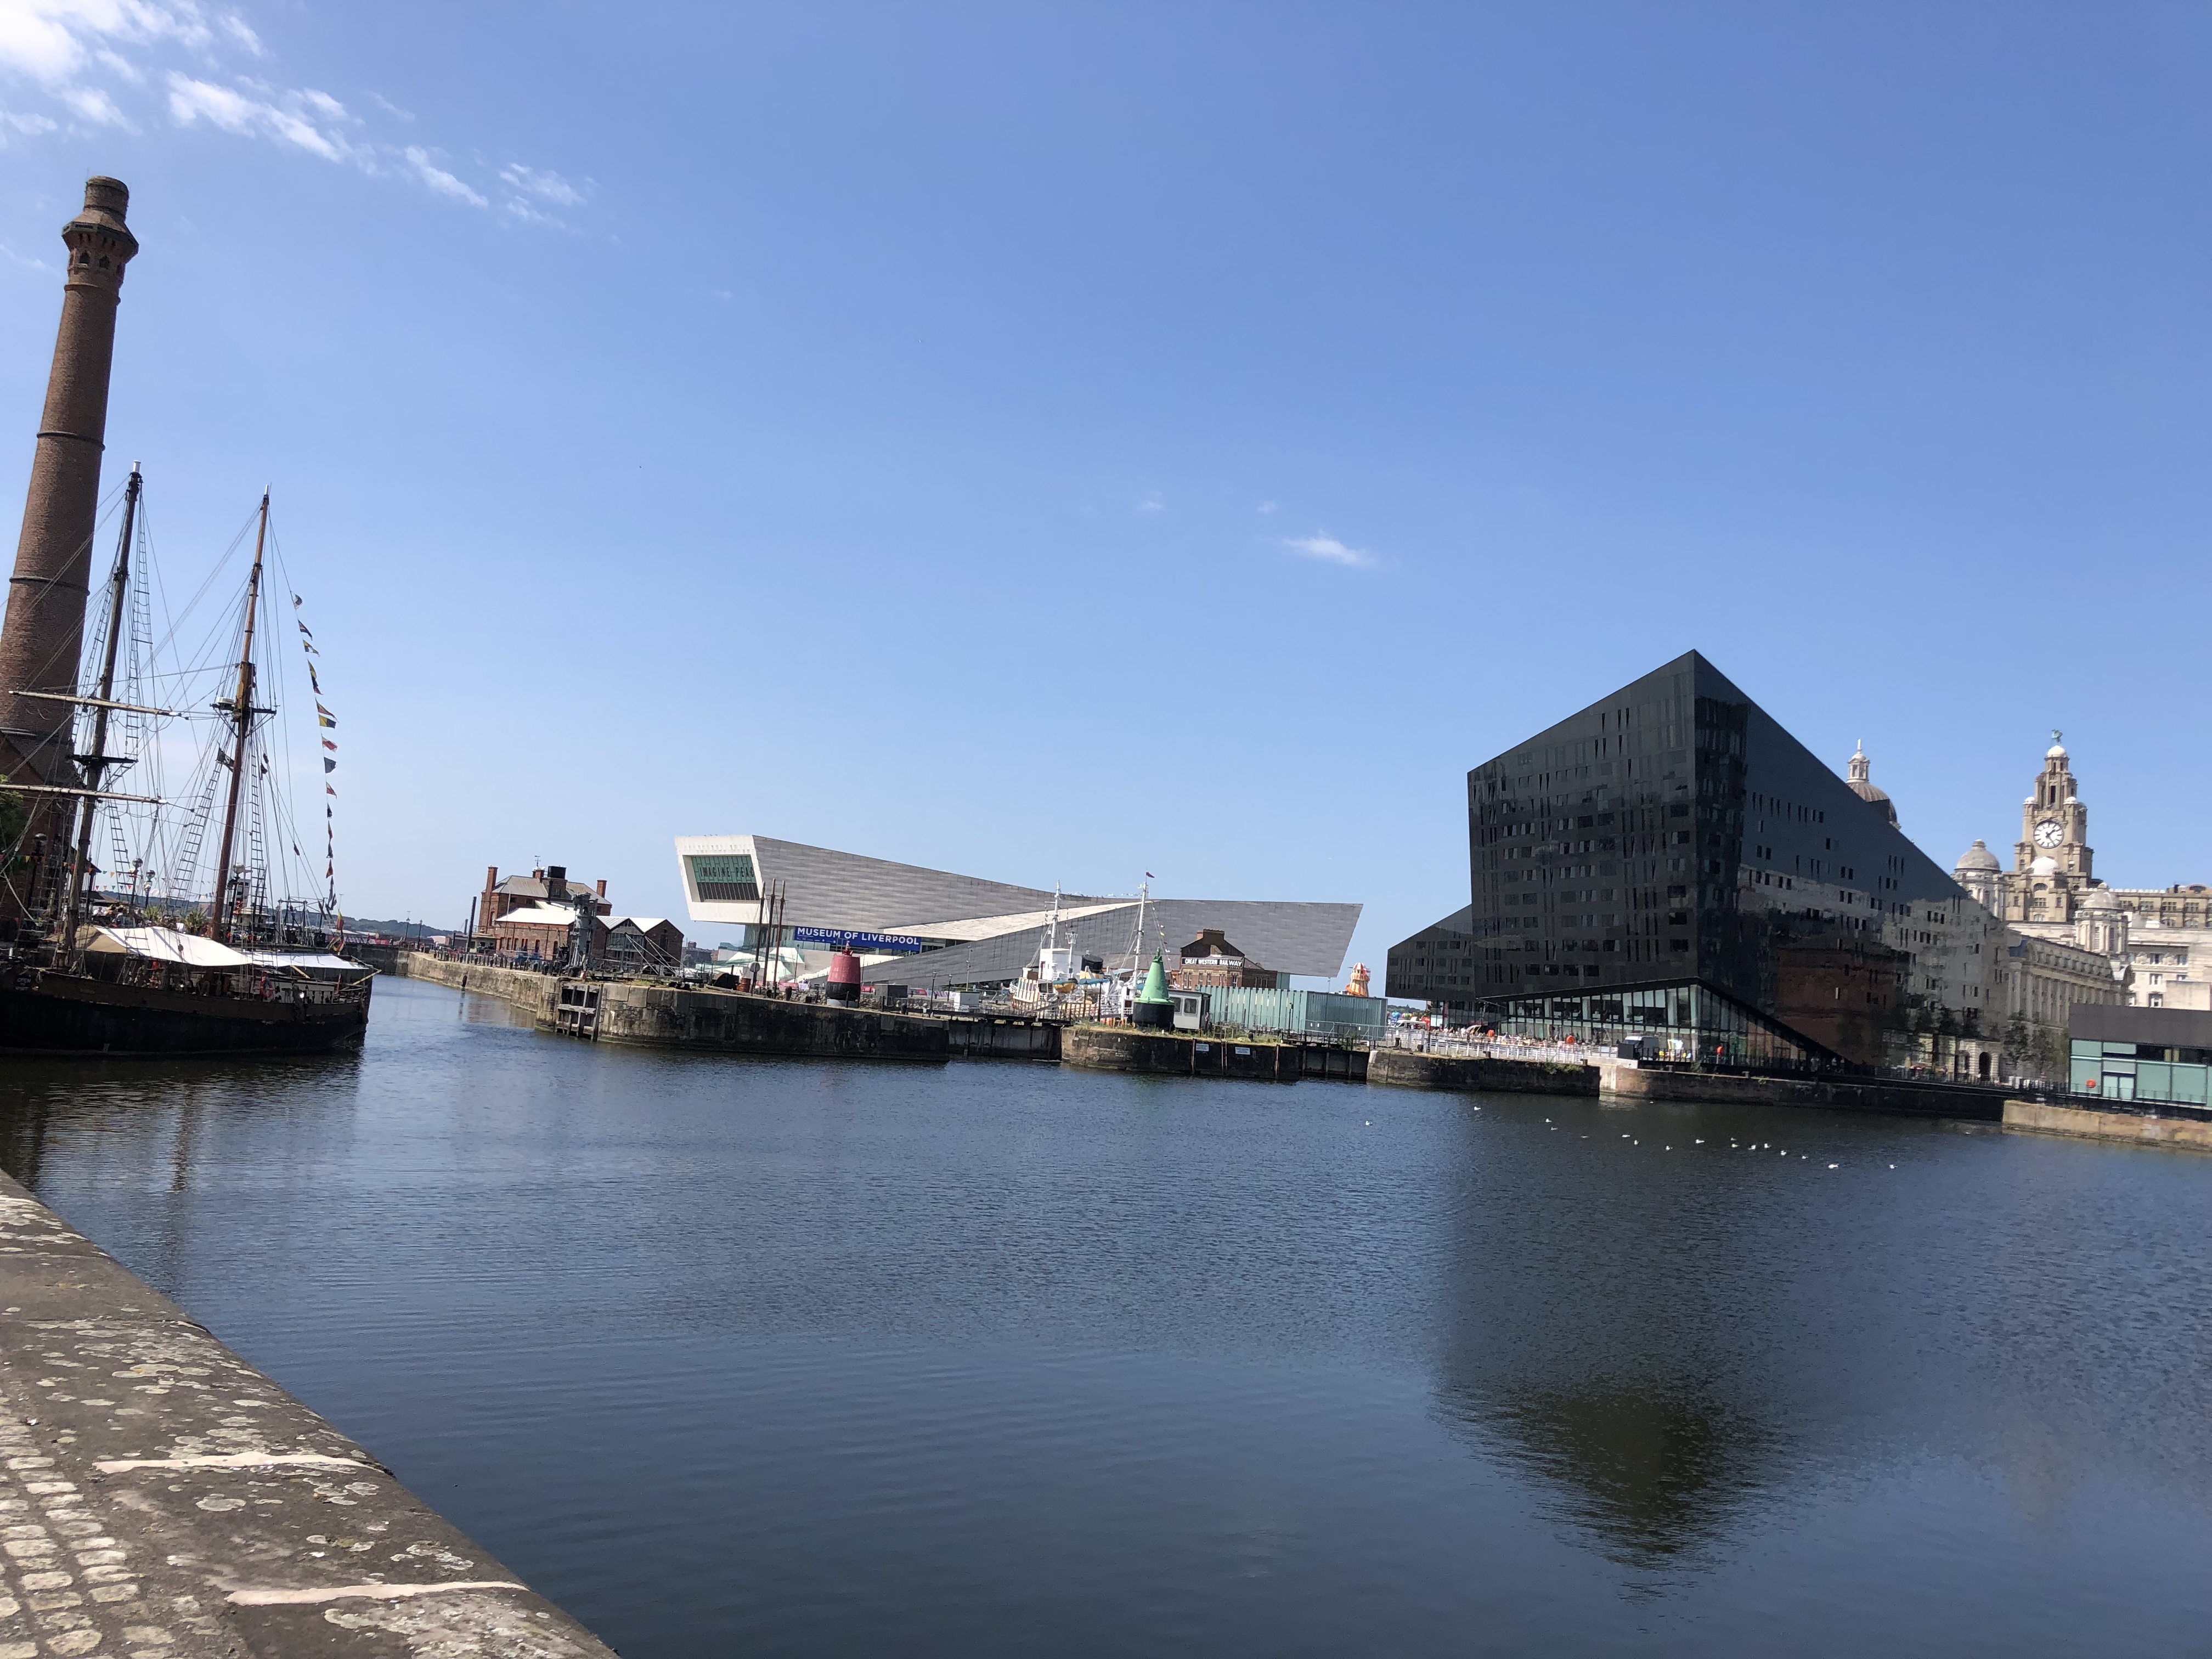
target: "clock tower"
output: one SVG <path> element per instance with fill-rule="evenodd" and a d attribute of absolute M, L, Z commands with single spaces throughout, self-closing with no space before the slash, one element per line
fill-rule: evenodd
<path fill-rule="evenodd" d="M 2033 792 L 2023 804 L 2022 835 L 2015 848 L 2015 867 L 2005 881 L 2005 921 L 2070 923 L 2081 898 L 2092 887 L 2094 853 L 2087 841 L 2087 808 L 2079 799 L 2062 734 L 2057 732 Z"/>

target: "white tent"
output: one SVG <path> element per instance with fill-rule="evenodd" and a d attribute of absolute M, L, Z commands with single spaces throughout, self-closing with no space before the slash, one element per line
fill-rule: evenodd
<path fill-rule="evenodd" d="M 328 952 L 319 952 L 253 950 L 242 953 L 245 960 L 254 965 L 274 969 L 284 969 L 366 972 L 366 965 Z"/>
<path fill-rule="evenodd" d="M 252 958 L 216 941 L 174 930 L 148 927 L 113 928 L 90 926 L 79 930 L 78 945 L 87 954 L 120 954 L 185 964 L 198 968 L 232 968 L 252 965 Z"/>

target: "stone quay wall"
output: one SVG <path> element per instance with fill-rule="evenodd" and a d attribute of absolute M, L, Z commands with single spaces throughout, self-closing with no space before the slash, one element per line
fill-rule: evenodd
<path fill-rule="evenodd" d="M 1227 1041 L 1214 1037 L 1166 1033 L 1129 1026 L 1078 1026 L 1067 1027 L 1061 1038 L 1062 1062 L 1073 1066 L 1132 1073 L 1231 1078 L 1281 1083 L 1295 1083 L 1303 1073 L 1303 1054 L 1299 1045 Z"/>
<path fill-rule="evenodd" d="M 944 1022 L 947 1027 L 949 1054 L 957 1058 L 1022 1060 L 1055 1063 L 1060 1060 L 1063 1024 L 1042 1019 L 987 1016 L 951 1017 Z"/>
<path fill-rule="evenodd" d="M 601 981 L 595 1036 L 599 1042 L 770 1055 L 941 1061 L 949 1055 L 946 1021 L 824 1004 L 811 1004 L 733 991 Z"/>
<path fill-rule="evenodd" d="M 534 1659 L 611 1659 L 611 1650 L 403 1486 L 384 1467 L 67 1224 L 13 1180 L 0 1174 L 0 1656 L 168 1655 L 387 1659 L 404 1655 L 529 1655 Z"/>
<path fill-rule="evenodd" d="M 1484 1057 L 1439 1054 L 1409 1049 L 1377 1048 L 1370 1054 L 1366 1079 L 1370 1083 L 1401 1087 L 1469 1092 L 1510 1092 L 1595 1097 L 1600 1091 L 1600 1071 L 1592 1066 Z"/>
<path fill-rule="evenodd" d="M 2002 1121 L 2003 1100 L 1996 1091 L 1927 1084 L 1886 1083 L 1880 1080 L 1838 1080 L 1673 1071 L 1605 1062 L 1596 1068 L 1601 1074 L 1601 1092 L 1613 1099 L 1810 1107 L 1990 1122 Z"/>
<path fill-rule="evenodd" d="M 532 1012 L 536 1024 L 551 1030 L 560 982 L 554 975 L 444 959 L 424 952 L 403 951 L 398 954 L 393 971 L 397 975 L 430 981 L 455 988 L 497 996 Z"/>
<path fill-rule="evenodd" d="M 2165 1116 L 2085 1109 L 2027 1100 L 2005 1101 L 2002 1121 L 2008 1129 L 2122 1142 L 2133 1145 L 2184 1148 L 2212 1152 L 2212 1118 Z"/>

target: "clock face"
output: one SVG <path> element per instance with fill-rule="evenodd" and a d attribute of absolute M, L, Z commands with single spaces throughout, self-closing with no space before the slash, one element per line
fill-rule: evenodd
<path fill-rule="evenodd" d="M 2046 819 L 2036 824 L 2033 834 L 2035 845 L 2045 848 L 2055 848 L 2060 844 L 2063 837 L 2063 827 L 2057 820 Z"/>

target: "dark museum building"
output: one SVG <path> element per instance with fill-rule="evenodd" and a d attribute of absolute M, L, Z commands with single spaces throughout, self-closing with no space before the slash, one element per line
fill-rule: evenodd
<path fill-rule="evenodd" d="M 1941 1013 L 1959 1029 L 1975 1030 L 1990 1003 L 2002 928 L 1895 828 L 1885 797 L 1858 793 L 1694 651 L 1472 769 L 1468 776 L 1472 903 L 1392 949 L 1385 983 L 1389 996 L 1421 999 L 1510 1032 L 1604 1044 L 1641 1037 L 1650 1052 L 1749 1063 L 1881 1063 L 1885 1034 Z"/>

